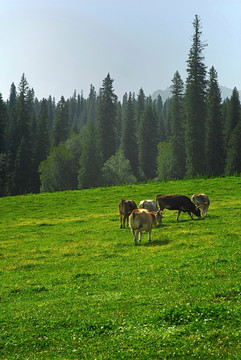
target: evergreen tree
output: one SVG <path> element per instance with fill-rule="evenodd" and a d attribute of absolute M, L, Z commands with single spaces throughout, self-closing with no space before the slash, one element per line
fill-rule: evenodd
<path fill-rule="evenodd" d="M 227 120 L 225 124 L 225 143 L 227 149 L 232 133 L 239 122 L 241 118 L 241 113 L 239 95 L 237 88 L 235 87 L 233 90 L 232 95 L 230 99 L 228 107 Z"/>
<path fill-rule="evenodd" d="M 68 138 L 70 132 L 69 123 L 69 114 L 68 105 L 63 95 L 57 105 L 55 115 L 56 115 L 54 123 L 53 136 L 53 146 L 57 146 L 63 142 Z"/>
<path fill-rule="evenodd" d="M 43 99 L 40 103 L 40 109 L 39 114 L 37 120 L 37 126 L 35 138 L 34 156 L 34 160 L 33 183 L 33 192 L 40 192 L 40 180 L 38 170 L 40 163 L 44 160 L 46 160 L 50 147 L 49 129 L 48 120 L 48 103 L 46 99 Z"/>
<path fill-rule="evenodd" d="M 147 104 L 143 114 L 141 117 L 140 122 L 138 134 L 139 161 L 140 167 L 140 175 L 146 179 L 151 179 L 155 177 L 157 172 L 157 146 L 158 140 L 157 135 L 158 133 L 157 118 L 155 110 L 151 102 L 147 103 Z"/>
<path fill-rule="evenodd" d="M 129 160 L 133 172 L 137 177 L 139 168 L 138 159 L 138 152 L 137 139 L 136 132 L 137 134 L 137 129 L 134 110 L 134 103 L 132 94 L 130 92 L 129 96 L 125 110 L 125 112 L 123 120 L 122 130 L 121 147 L 123 152 L 124 158 Z"/>
<path fill-rule="evenodd" d="M 32 167 L 33 165 L 32 160 L 31 127 L 31 123 L 29 105 L 29 89 L 25 74 L 23 74 L 19 85 L 19 94 L 16 107 L 16 121 L 13 128 L 9 146 L 8 163 L 8 181 L 9 193 L 12 195 L 23 193 L 27 193 L 31 191 L 31 183 Z"/>
<path fill-rule="evenodd" d="M 137 127 L 138 130 L 140 122 L 142 116 L 145 109 L 145 105 L 146 101 L 145 95 L 143 89 L 141 88 L 137 97 L 136 107 L 136 111 Z"/>
<path fill-rule="evenodd" d="M 202 35 L 200 18 L 196 15 L 193 24 L 194 28 L 193 43 L 189 53 L 189 57 L 187 61 L 187 70 L 188 76 L 186 82 L 185 107 L 185 140 L 186 162 L 186 166 L 187 176 L 191 177 L 205 173 L 205 102 L 206 80 L 206 67 L 204 63 L 204 59 L 202 52 L 207 44 L 201 43 L 201 35 Z"/>
<path fill-rule="evenodd" d="M 218 176 L 222 175 L 224 171 L 224 158 L 225 160 L 224 151 L 223 125 L 221 98 L 221 91 L 218 84 L 217 73 L 213 66 L 209 72 L 209 77 L 207 93 L 207 106 L 206 129 L 206 145 L 205 143 L 206 153 L 207 167 L 206 174 L 209 176 L 213 175 Z"/>
<path fill-rule="evenodd" d="M 100 92 L 98 100 L 97 121 L 97 126 L 100 144 L 103 156 L 103 162 L 104 162 L 113 155 L 116 151 L 116 134 L 117 130 L 116 121 L 117 97 L 114 93 L 113 86 L 113 79 L 111 79 L 109 72 L 107 76 L 104 80 Z"/>
<path fill-rule="evenodd" d="M 2 98 L 2 94 L 0 92 L 0 196 L 3 196 L 5 193 L 5 186 L 6 166 L 6 136 L 7 116 L 7 108 L 5 103 Z"/>
<path fill-rule="evenodd" d="M 97 136 L 96 129 L 93 123 L 89 122 L 91 123 L 82 129 L 82 149 L 80 157 L 79 163 L 78 186 L 79 189 L 93 187 L 100 185 L 100 173 L 102 161 L 101 152 L 98 146 Z"/>
<path fill-rule="evenodd" d="M 228 147 L 226 160 L 225 175 L 230 176 L 228 175 L 233 175 L 236 173 L 241 174 L 241 155 L 240 157 L 241 151 L 241 121 L 238 122 L 240 123 L 238 123 L 233 131 L 228 144 Z"/>
<path fill-rule="evenodd" d="M 90 88 L 90 92 L 88 98 L 86 102 L 87 114 L 87 122 L 88 124 L 92 122 L 94 125 L 96 122 L 96 113 L 97 101 L 97 97 L 95 89 L 93 85 L 91 85 Z"/>
<path fill-rule="evenodd" d="M 171 177 L 175 178 L 182 179 L 185 173 L 185 156 L 184 133 L 184 125 L 183 102 L 184 88 L 184 84 L 178 71 L 174 74 L 173 81 L 172 79 L 173 84 L 171 87 L 172 95 L 170 107 L 170 116 L 171 138 L 171 147 L 172 157 L 170 169 L 170 173 Z"/>

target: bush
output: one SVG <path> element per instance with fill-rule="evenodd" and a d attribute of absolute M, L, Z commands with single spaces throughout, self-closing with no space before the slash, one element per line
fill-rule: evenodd
<path fill-rule="evenodd" d="M 108 186 L 113 185 L 132 183 L 136 183 L 136 179 L 134 175 L 131 168 L 130 161 L 124 157 L 124 155 L 122 151 L 118 151 L 118 152 L 107 160 L 102 169 L 102 178 L 103 184 Z"/>

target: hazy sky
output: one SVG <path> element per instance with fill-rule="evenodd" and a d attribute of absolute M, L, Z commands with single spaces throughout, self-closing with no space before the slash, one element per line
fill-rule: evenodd
<path fill-rule="evenodd" d="M 14 0 L 8 1 L 0 0 L 0 42 L 1 46 L 0 67 L 0 91 L 5 101 L 9 96 L 9 92 L 12 81 L 18 87 L 22 74 L 25 73 L 29 86 L 35 90 L 35 94 L 40 100 L 51 95 L 58 101 L 62 95 L 66 98 L 72 96 L 75 88 L 78 94 L 82 89 L 87 98 L 91 83 L 98 92 L 108 72 L 114 80 L 113 86 L 120 100 L 126 91 L 138 93 L 141 87 L 148 96 L 158 89 L 167 89 L 177 69 L 185 82 L 186 76 L 186 62 L 191 45 L 194 31 L 192 23 L 196 14 L 200 16 L 202 23 L 202 40 L 209 43 L 203 53 L 207 67 L 214 66 L 218 73 L 219 84 L 232 89 L 236 86 L 241 91 L 241 0 L 67 0 Z"/>

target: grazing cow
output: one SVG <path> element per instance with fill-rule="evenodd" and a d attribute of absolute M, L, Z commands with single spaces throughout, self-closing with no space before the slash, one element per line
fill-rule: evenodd
<path fill-rule="evenodd" d="M 153 211 L 157 212 L 158 210 L 158 208 L 156 202 L 153 200 L 142 200 L 139 205 L 139 209 L 146 209 L 150 211 L 150 212 Z"/>
<path fill-rule="evenodd" d="M 177 222 L 181 212 L 187 212 L 193 220 L 192 212 L 193 213 L 198 217 L 199 217 L 201 216 L 200 209 L 196 207 L 189 197 L 182 195 L 157 195 L 156 200 L 158 204 L 161 211 L 166 208 L 166 209 L 173 210 L 178 210 L 178 212 L 176 220 L 177 220 Z"/>
<path fill-rule="evenodd" d="M 199 208 L 201 212 L 201 216 L 204 217 L 208 214 L 207 213 L 210 203 L 210 201 L 207 195 L 203 194 L 194 194 L 191 199 L 194 204 Z"/>
<path fill-rule="evenodd" d="M 149 241 L 151 241 L 151 236 L 152 226 L 162 222 L 162 214 L 160 211 L 156 212 L 149 212 L 148 210 L 144 209 L 136 209 L 134 210 L 133 210 L 129 218 L 129 222 L 130 228 L 134 237 L 135 245 L 137 245 L 138 233 L 139 235 L 139 241 L 141 241 L 142 234 L 142 230 L 148 232 L 149 236 L 148 237 Z M 136 229 L 136 233 L 135 235 L 135 231 Z"/>
<path fill-rule="evenodd" d="M 137 206 L 135 202 L 131 200 L 122 200 L 119 204 L 119 208 L 120 224 L 120 228 L 125 228 L 125 220 L 127 220 L 126 222 L 128 226 L 128 222 L 129 216 L 134 209 L 137 209 Z M 122 215 L 123 217 L 123 227 L 122 224 Z"/>

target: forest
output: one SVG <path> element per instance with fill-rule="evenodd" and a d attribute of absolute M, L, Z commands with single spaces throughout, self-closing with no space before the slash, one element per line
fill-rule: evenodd
<path fill-rule="evenodd" d="M 156 180 L 191 178 L 199 176 L 211 177 L 215 176 L 241 175 L 241 107 L 238 90 L 234 87 L 231 98 L 222 100 L 217 71 L 213 65 L 209 70 L 205 64 L 204 51 L 207 44 L 202 41 L 201 19 L 196 15 L 193 22 L 194 31 L 191 46 L 187 60 L 187 77 L 184 82 L 177 69 L 173 77 L 171 88 L 172 96 L 163 103 L 160 94 L 155 100 L 150 96 L 146 96 L 142 87 L 138 93 L 125 93 L 120 101 L 114 92 L 114 81 L 108 72 L 98 92 L 92 84 L 87 98 L 75 91 L 68 100 L 63 97 L 56 103 L 54 98 L 50 96 L 39 101 L 35 96 L 34 90 L 29 85 L 24 73 L 17 88 L 12 82 L 9 97 L 5 102 L 0 92 L 0 196 L 79 189 Z"/>

